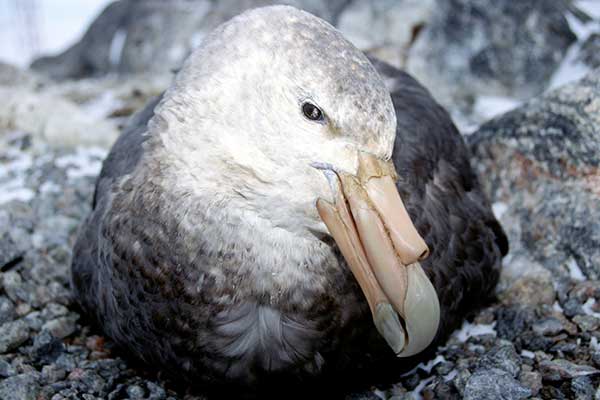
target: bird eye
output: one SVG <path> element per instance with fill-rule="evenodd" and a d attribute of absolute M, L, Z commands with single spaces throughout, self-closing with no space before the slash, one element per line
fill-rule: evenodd
<path fill-rule="evenodd" d="M 324 118 L 323 113 L 318 107 L 311 103 L 307 102 L 302 105 L 302 111 L 306 118 L 313 121 L 322 121 Z"/>

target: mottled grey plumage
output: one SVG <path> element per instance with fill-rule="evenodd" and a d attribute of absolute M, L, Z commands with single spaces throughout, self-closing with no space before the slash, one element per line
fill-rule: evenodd
<path fill-rule="evenodd" d="M 164 135 L 199 112 L 184 104 L 185 94 L 192 96 L 208 88 L 192 88 L 218 78 L 202 76 L 198 71 L 227 70 L 227 60 L 191 58 L 172 89 L 137 115 L 113 147 L 98 178 L 93 211 L 82 226 L 73 256 L 73 286 L 80 305 L 94 317 L 106 334 L 137 357 L 192 382 L 209 386 L 221 385 L 229 390 L 252 388 L 254 394 L 283 385 L 322 381 L 338 392 L 373 378 L 383 379 L 412 364 L 413 360 L 396 358 L 375 329 L 364 297 L 333 242 L 307 227 L 296 228 L 311 235 L 299 235 L 293 247 L 304 251 L 289 251 L 267 233 L 256 228 L 255 221 L 235 215 L 238 208 L 253 202 L 260 186 L 274 187 L 285 183 L 264 182 L 253 175 L 247 186 L 235 187 L 228 201 L 218 202 L 218 207 L 186 185 L 190 173 L 216 173 L 231 166 L 203 165 L 208 172 L 185 167 L 198 157 L 191 157 L 181 165 L 178 151 L 167 152 Z M 422 264 L 437 290 L 443 311 L 438 343 L 461 321 L 462 316 L 489 295 L 497 281 L 501 257 L 507 250 L 507 241 L 482 194 L 472 172 L 464 143 L 446 112 L 410 76 L 378 62 L 375 66 L 395 84 L 392 99 L 398 119 L 393 159 L 400 176 L 398 188 L 416 226 L 431 248 L 431 256 Z M 266 20 L 277 40 L 264 39 L 277 49 L 271 74 L 285 73 L 287 68 L 307 68 L 324 74 L 301 83 L 310 99 L 320 86 L 328 86 L 326 92 L 340 95 L 337 104 L 323 104 L 336 132 L 347 132 L 354 144 L 380 149 L 382 127 L 390 122 L 382 82 L 369 63 L 330 26 L 314 17 L 287 7 L 270 8 L 271 21 L 261 10 L 244 14 L 239 25 L 221 27 L 214 35 L 235 36 L 235 30 Z M 314 53 L 288 64 L 282 59 L 294 46 Z M 242 60 L 246 53 L 229 36 L 228 43 Z M 297 42 L 277 34 L 287 30 L 304 37 Z M 280 267 L 291 280 L 279 280 L 271 262 Z M 292 229 L 280 224 L 271 227 L 285 236 Z M 210 149 L 181 149 L 199 156 Z M 320 62 L 325 52 L 334 52 L 327 65 Z M 266 113 L 272 99 L 262 93 Z M 249 115 L 247 125 L 261 117 Z M 208 45 L 205 55 L 217 52 Z M 344 389 L 334 386 L 343 381 Z"/>

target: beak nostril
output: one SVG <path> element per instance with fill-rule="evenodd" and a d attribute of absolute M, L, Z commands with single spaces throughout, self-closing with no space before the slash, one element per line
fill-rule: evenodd
<path fill-rule="evenodd" d="M 419 259 L 419 260 L 423 260 L 426 259 L 429 255 L 429 249 L 426 249 L 420 254 Z"/>

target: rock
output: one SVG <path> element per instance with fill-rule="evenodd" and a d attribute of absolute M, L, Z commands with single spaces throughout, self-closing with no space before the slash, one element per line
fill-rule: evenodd
<path fill-rule="evenodd" d="M 576 39 L 565 18 L 565 7 L 563 2 L 550 2 L 543 0 L 517 1 L 469 0 L 450 0 L 438 2 L 433 14 L 409 52 L 408 70 L 424 83 L 445 106 L 453 108 L 457 97 L 469 100 L 476 95 L 515 96 L 523 99 L 540 93 L 545 89 L 549 79 L 564 57 L 568 48 Z"/>
<path fill-rule="evenodd" d="M 126 391 L 130 399 L 143 399 L 145 395 L 144 389 L 138 385 L 132 385 L 128 387 Z"/>
<path fill-rule="evenodd" d="M 520 336 L 529 326 L 534 318 L 534 316 L 531 310 L 523 307 L 513 306 L 514 307 L 499 308 L 496 313 L 496 325 L 495 327 L 498 337 L 511 341 Z"/>
<path fill-rule="evenodd" d="M 37 363 L 42 364 L 49 364 L 54 362 L 64 351 L 64 346 L 62 342 L 48 331 L 43 329 L 34 339 L 33 345 L 31 349 L 31 353 Z"/>
<path fill-rule="evenodd" d="M 520 371 L 521 360 L 512 343 L 504 341 L 488 351 L 479 361 L 479 367 L 483 369 L 498 369 L 509 373 L 512 377 L 516 377 Z"/>
<path fill-rule="evenodd" d="M 539 369 L 543 376 L 544 380 L 551 381 L 559 381 L 584 376 L 598 375 L 600 371 L 592 367 L 585 365 L 580 365 L 561 359 L 556 359 L 554 360 L 544 360 L 539 363 Z"/>
<path fill-rule="evenodd" d="M 513 259 L 509 266 L 503 269 L 501 276 L 501 287 L 504 287 L 499 296 L 504 304 L 526 305 L 533 306 L 545 304 L 549 305 L 553 304 L 556 296 L 551 273 L 535 262 L 527 262 L 524 266 L 521 259 Z M 520 271 L 517 273 L 513 272 L 516 268 Z"/>
<path fill-rule="evenodd" d="M 474 156 L 474 164 L 480 176 L 485 176 L 483 184 L 492 201 L 504 203 L 507 208 L 500 219 L 508 234 L 512 252 L 525 253 L 553 273 L 576 281 L 600 277 L 600 208 L 598 202 L 600 179 L 598 168 L 600 161 L 600 142 L 597 138 L 597 127 L 600 123 L 600 73 L 596 71 L 579 81 L 549 93 L 485 124 L 476 132 L 467 138 Z"/>
<path fill-rule="evenodd" d="M 594 395 L 594 386 L 591 379 L 587 376 L 574 378 L 571 382 L 571 390 L 574 395 L 574 399 L 579 400 L 592 400 Z"/>
<path fill-rule="evenodd" d="M 558 334 L 563 330 L 563 326 L 562 322 L 555 318 L 546 318 L 532 325 L 532 330 L 539 335 L 548 336 L 554 336 Z"/>
<path fill-rule="evenodd" d="M 0 326 L 0 354 L 4 353 L 15 348 L 26 341 L 29 337 L 29 330 L 26 323 L 22 319 L 14 321 L 6 322 Z"/>
<path fill-rule="evenodd" d="M 531 390 L 525 387 L 508 373 L 502 370 L 496 369 L 479 369 L 473 373 L 467 382 L 464 392 L 464 400 L 494 400 L 499 399 L 514 400 L 526 398 L 531 396 Z"/>
<path fill-rule="evenodd" d="M 388 0 L 353 0 L 342 12 L 339 17 L 337 27 L 349 40 L 359 48 L 367 51 L 378 58 L 398 67 L 404 66 L 410 47 L 420 31 L 426 24 L 436 5 L 434 0 L 402 0 L 398 1 Z"/>
<path fill-rule="evenodd" d="M 600 67 L 600 33 L 593 33 L 588 37 L 582 45 L 579 52 L 577 59 L 592 68 L 596 68 Z"/>
<path fill-rule="evenodd" d="M 530 389 L 532 396 L 536 396 L 539 392 L 543 386 L 542 383 L 542 375 L 538 372 L 532 371 L 527 372 L 522 372 L 519 377 L 520 382 L 526 387 Z"/>
<path fill-rule="evenodd" d="M 100 120 L 83 111 L 75 104 L 63 98 L 43 92 L 36 92 L 21 88 L 0 88 L 0 97 L 6 100 L 0 111 L 0 130 L 18 130 L 31 133 L 36 141 L 42 139 L 45 143 L 55 146 L 95 145 L 108 146 L 116 139 L 118 132 L 116 126 L 106 120 Z"/>
<path fill-rule="evenodd" d="M 36 400 L 40 390 L 39 385 L 39 376 L 35 373 L 23 373 L 25 374 L 16 375 L 0 381 L 0 399 L 5 400 Z"/>
<path fill-rule="evenodd" d="M 16 375 L 17 371 L 16 370 L 6 359 L 2 358 L 0 358 L 0 378 L 4 378 Z"/>
<path fill-rule="evenodd" d="M 15 316 L 15 308 L 13 302 L 5 296 L 0 296 L 0 326 L 6 322 L 13 320 Z"/>
<path fill-rule="evenodd" d="M 73 314 L 71 315 L 57 318 L 49 321 L 45 323 L 41 328 L 49 331 L 51 335 L 57 338 L 61 339 L 66 337 L 72 334 L 76 329 L 76 322 L 80 316 Z"/>
<path fill-rule="evenodd" d="M 0 271 L 8 270 L 10 268 L 21 260 L 24 254 L 24 250 L 18 247 L 18 246 L 12 239 L 8 233 L 0 233 Z"/>
<path fill-rule="evenodd" d="M 573 322 L 575 322 L 583 332 L 587 332 L 596 331 L 600 328 L 600 319 L 590 315 L 578 315 L 573 318 Z"/>
<path fill-rule="evenodd" d="M 310 12 L 334 23 L 348 0 L 337 0 L 326 2 L 310 0 L 298 0 L 276 1 L 264 0 L 226 1 L 200 0 L 166 2 L 155 0 L 138 1 L 134 0 L 119 0 L 107 6 L 91 25 L 80 41 L 59 55 L 41 58 L 33 62 L 31 68 L 40 73 L 59 80 L 95 76 L 102 76 L 112 72 L 124 75 L 146 73 L 161 75 L 171 75 L 173 70 L 179 68 L 183 60 L 202 40 L 216 26 L 247 9 L 277 3 L 289 4 Z"/>

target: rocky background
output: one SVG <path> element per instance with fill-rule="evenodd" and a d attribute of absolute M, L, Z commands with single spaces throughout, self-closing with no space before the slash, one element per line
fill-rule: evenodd
<path fill-rule="evenodd" d="M 414 74 L 449 109 L 473 152 L 473 163 L 492 201 L 494 210 L 510 237 L 511 244 L 495 302 L 467 320 L 434 359 L 397 378 L 399 383 L 348 396 L 353 399 L 600 399 L 600 68 L 600 22 L 600 1 L 541 0 L 338 0 L 334 1 L 298 0 L 286 2 L 321 16 L 340 28 L 358 47 Z M 0 95 L 4 100 L 0 112 L 0 399 L 201 399 L 203 395 L 174 386 L 159 374 L 128 361 L 77 312 L 68 287 L 71 249 L 78 225 L 89 210 L 95 177 L 109 148 L 130 115 L 167 87 L 178 65 L 214 26 L 247 8 L 272 3 L 265 0 L 171 0 L 119 0 L 108 6 L 78 43 L 61 54 L 37 59 L 28 71 L 0 64 Z"/>

